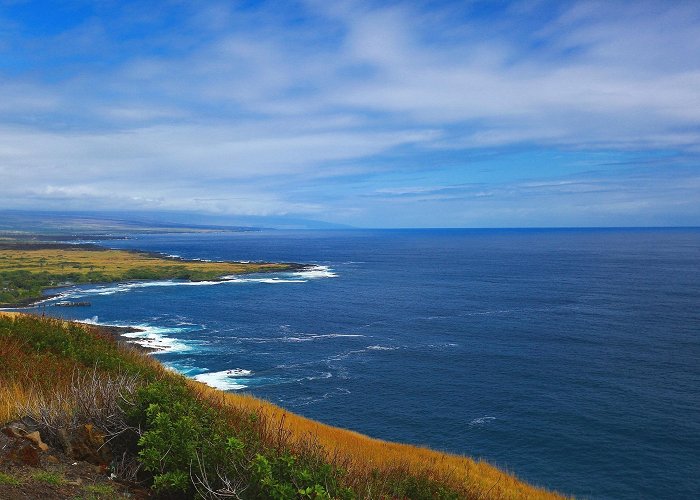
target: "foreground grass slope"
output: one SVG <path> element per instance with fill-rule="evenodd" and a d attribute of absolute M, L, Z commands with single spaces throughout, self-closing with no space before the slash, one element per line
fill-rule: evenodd
<path fill-rule="evenodd" d="M 51 442 L 57 428 L 93 424 L 107 434 L 115 456 L 131 457 L 131 467 L 112 468 L 126 480 L 148 486 L 154 495 L 220 498 L 562 498 L 557 495 L 531 486 L 485 463 L 417 447 L 381 441 L 299 417 L 269 403 L 248 396 L 221 392 L 170 372 L 148 356 L 120 344 L 97 328 L 29 315 L 0 313 L 0 423 L 29 415 L 42 422 L 42 435 Z"/>
<path fill-rule="evenodd" d="M 190 261 L 166 258 L 139 252 L 93 248 L 65 248 L 37 245 L 9 245 L 0 246 L 0 306 L 19 305 L 40 298 L 44 289 L 68 283 L 102 283 L 146 279 L 185 279 L 195 281 L 210 280 L 233 274 L 289 270 L 292 265 L 275 263 L 247 263 Z"/>

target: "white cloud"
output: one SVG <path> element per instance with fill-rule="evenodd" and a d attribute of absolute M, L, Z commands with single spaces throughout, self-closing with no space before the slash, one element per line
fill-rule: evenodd
<path fill-rule="evenodd" d="M 700 141 L 700 5 L 695 2 L 578 2 L 572 4 L 519 2 L 494 20 L 469 16 L 470 3 L 456 3 L 433 11 L 414 3 L 395 3 L 389 8 L 367 2 L 305 2 L 306 10 L 290 20 L 291 7 L 267 4 L 248 10 L 228 2 L 177 6 L 183 10 L 174 26 L 161 25 L 164 11 L 131 4 L 112 18 L 95 16 L 54 36 L 30 36 L 10 23 L 6 31 L 15 38 L 0 48 L 23 62 L 11 71 L 0 72 L 0 195 L 6 204 L 20 203 L 23 196 L 36 200 L 69 199 L 77 206 L 104 197 L 113 205 L 199 209 L 220 212 L 269 213 L 316 212 L 332 206 L 339 208 L 333 197 L 319 199 L 320 183 L 327 182 L 331 191 L 342 191 L 342 178 L 389 170 L 398 176 L 413 163 L 440 169 L 431 159 L 436 152 L 529 145 L 544 148 L 638 151 L 668 149 L 697 159 Z M 409 187 L 427 196 L 433 184 L 428 178 L 427 187 Z M 285 189 L 279 179 L 286 179 L 298 189 Z M 391 161 L 399 153 L 410 162 Z M 344 206 L 346 213 L 357 214 L 356 207 Z M 479 186 L 479 193 L 493 193 L 487 186 Z"/>

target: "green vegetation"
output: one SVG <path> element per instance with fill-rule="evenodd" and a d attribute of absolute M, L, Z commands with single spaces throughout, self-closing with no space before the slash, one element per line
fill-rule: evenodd
<path fill-rule="evenodd" d="M 79 324 L 51 319 L 37 321 L 34 317 L 26 315 L 11 316 L 7 315 L 0 315 L 0 340 L 14 341 L 21 340 L 22 350 L 26 353 L 35 353 L 37 358 L 41 358 L 44 364 L 53 362 L 70 363 L 86 367 L 92 367 L 105 371 L 139 375 L 147 380 L 153 377 L 152 370 L 144 366 L 141 360 L 133 356 L 126 356 L 117 343 L 110 335 L 100 333 L 98 329 L 91 329 Z M 14 364 L 8 356 L 6 363 L 0 364 L 0 375 L 6 370 L 11 370 Z"/>
<path fill-rule="evenodd" d="M 46 471 L 37 471 L 32 476 L 35 480 L 49 484 L 58 486 L 64 483 L 65 481 L 64 477 L 60 474 Z"/>
<path fill-rule="evenodd" d="M 58 248 L 54 246 L 24 244 L 13 248 L 0 248 L 0 306 L 20 305 L 40 299 L 44 290 L 69 284 L 102 283 L 136 280 L 151 280 L 178 279 L 194 281 L 214 280 L 223 276 L 243 273 L 280 271 L 293 268 L 291 264 L 186 261 L 160 257 L 144 253 L 116 250 L 107 250 L 94 247 Z"/>
<path fill-rule="evenodd" d="M 88 485 L 83 488 L 85 492 L 89 493 L 90 497 L 94 497 L 98 498 L 103 497 L 110 497 L 114 495 L 114 487 L 109 484 L 95 484 L 93 485 Z"/>
<path fill-rule="evenodd" d="M 10 475 L 0 472 L 0 485 L 18 486 L 22 483 L 21 482 L 20 480 Z"/>
<path fill-rule="evenodd" d="M 243 498 L 275 498 L 279 499 L 312 498 L 354 498 L 352 491 L 339 485 L 342 473 L 319 457 L 304 453 L 295 453 L 281 442 L 276 446 L 267 446 L 257 430 L 257 416 L 252 414 L 236 428 L 226 423 L 226 417 L 196 398 L 185 384 L 171 381 L 159 381 L 143 387 L 138 391 L 135 404 L 128 412 L 131 425 L 144 429 L 139 440 L 139 456 L 145 470 L 153 474 L 153 489 L 160 493 L 192 496 L 196 493 L 203 494 L 207 491 L 231 490 Z"/>

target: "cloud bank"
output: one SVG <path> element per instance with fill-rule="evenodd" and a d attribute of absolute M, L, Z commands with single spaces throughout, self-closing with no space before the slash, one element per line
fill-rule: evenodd
<path fill-rule="evenodd" d="M 340 2 L 147 2 L 73 2 L 51 6 L 30 2 L 9 2 L 0 11 L 0 208 L 191 210 L 219 214 L 270 215 L 291 214 L 366 226 L 447 226 L 700 224 L 700 5 L 695 2 Z"/>

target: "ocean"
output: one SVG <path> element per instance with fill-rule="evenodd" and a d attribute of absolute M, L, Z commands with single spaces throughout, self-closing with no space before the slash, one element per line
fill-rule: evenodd
<path fill-rule="evenodd" d="M 74 287 L 63 291 L 65 297 L 91 301 L 90 308 L 44 307 L 47 314 L 107 324 L 139 326 L 146 330 L 135 340 L 163 348 L 156 357 L 168 366 L 215 387 L 252 393 L 310 418 L 377 437 L 485 459 L 532 483 L 584 498 L 696 498 L 700 496 L 700 229 L 532 229 L 528 230 L 382 230 L 272 231 L 229 233 L 150 235 L 105 243 L 110 247 L 139 249 L 197 259 L 296 262 L 316 265 L 311 271 L 247 276 L 225 283 L 140 283 Z"/>

